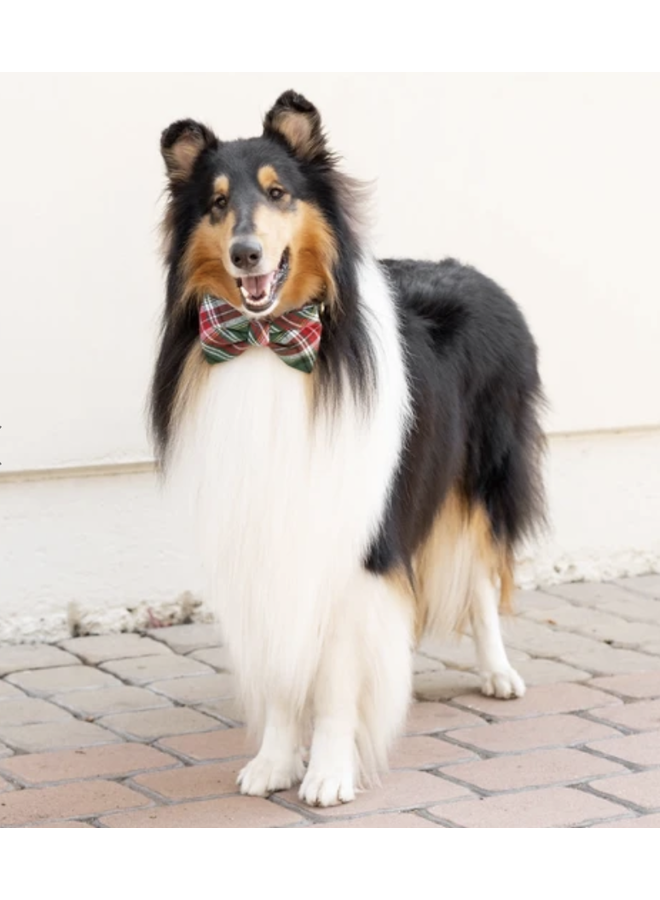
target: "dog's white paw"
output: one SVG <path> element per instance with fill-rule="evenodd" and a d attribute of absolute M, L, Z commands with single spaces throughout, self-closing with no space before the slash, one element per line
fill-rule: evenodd
<path fill-rule="evenodd" d="M 285 790 L 302 780 L 305 771 L 301 753 L 296 753 L 292 758 L 276 760 L 258 755 L 247 764 L 240 772 L 237 780 L 241 793 L 253 796 L 266 796 L 276 791 Z"/>
<path fill-rule="evenodd" d="M 482 672 L 481 677 L 482 681 L 481 686 L 482 693 L 487 696 L 494 696 L 503 699 L 508 699 L 516 697 L 522 697 L 525 693 L 526 688 L 523 679 L 513 668 L 509 667 L 508 669 L 494 672 Z"/>
<path fill-rule="evenodd" d="M 326 807 L 350 802 L 355 799 L 354 775 L 352 771 L 336 772 L 320 772 L 312 769 L 307 772 L 299 791 L 299 798 L 311 806 Z"/>

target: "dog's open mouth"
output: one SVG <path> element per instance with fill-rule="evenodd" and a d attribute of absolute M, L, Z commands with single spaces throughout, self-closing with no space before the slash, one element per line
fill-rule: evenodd
<path fill-rule="evenodd" d="M 289 269 L 289 252 L 287 247 L 283 254 L 277 269 L 267 274 L 246 276 L 237 279 L 237 284 L 242 294 L 244 306 L 250 313 L 263 314 L 269 311 L 276 304 L 280 290 L 288 275 Z"/>

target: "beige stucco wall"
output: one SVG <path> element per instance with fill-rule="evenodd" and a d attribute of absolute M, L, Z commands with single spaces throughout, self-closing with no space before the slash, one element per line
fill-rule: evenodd
<path fill-rule="evenodd" d="M 320 107 L 332 142 L 353 174 L 374 181 L 373 244 L 379 255 L 456 256 L 479 267 L 503 284 L 521 305 L 537 337 L 550 407 L 546 421 L 553 449 L 549 463 L 555 527 L 553 539 L 531 553 L 531 579 L 558 566 L 562 578 L 590 560 L 590 572 L 606 574 L 619 553 L 618 570 L 660 563 L 660 502 L 655 451 L 660 430 L 660 174 L 660 76 L 652 75 L 357 75 L 182 75 L 0 76 L 0 100 L 4 120 L 0 173 L 0 432 L 1 620 L 11 598 L 20 598 L 20 617 L 40 608 L 58 612 L 71 600 L 111 607 L 136 591 L 146 600 L 173 596 L 191 581 L 176 553 L 155 558 L 156 546 L 176 545 L 172 531 L 164 533 L 159 502 L 149 474 L 131 475 L 126 467 L 150 459 L 143 414 L 162 296 L 162 274 L 157 252 L 163 178 L 158 148 L 159 133 L 171 120 L 189 115 L 204 120 L 226 138 L 258 134 L 260 118 L 281 90 L 294 86 Z M 70 478 L 55 488 L 33 470 L 73 467 Z M 119 564 L 111 583 L 95 576 L 104 552 Z M 39 584 L 25 572 L 38 535 Z M 57 515 L 36 524 L 41 500 L 57 504 Z M 131 510 L 142 528 L 122 530 L 122 517 Z M 583 452 L 565 452 L 567 435 L 577 435 Z M 88 515 L 87 539 L 75 550 L 75 536 Z M 75 480 L 79 467 L 98 475 Z M 145 480 L 136 494 L 135 477 Z"/>

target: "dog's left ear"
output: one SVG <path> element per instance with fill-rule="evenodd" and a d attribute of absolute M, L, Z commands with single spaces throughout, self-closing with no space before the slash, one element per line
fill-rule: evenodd
<path fill-rule="evenodd" d="M 315 107 L 302 95 L 290 90 L 281 95 L 264 119 L 264 135 L 278 137 L 282 139 L 298 158 L 308 161 L 317 160 L 327 156 L 327 147 L 319 113 Z"/>

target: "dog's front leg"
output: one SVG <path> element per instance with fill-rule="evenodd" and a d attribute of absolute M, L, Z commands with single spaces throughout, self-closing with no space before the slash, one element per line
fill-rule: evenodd
<path fill-rule="evenodd" d="M 302 739 L 299 718 L 286 702 L 278 701 L 271 701 L 267 708 L 266 721 L 261 747 L 258 754 L 241 771 L 238 777 L 241 793 L 256 796 L 266 796 L 273 792 L 290 788 L 302 779 L 304 772 L 301 743 Z"/>
<path fill-rule="evenodd" d="M 299 793 L 300 798 L 312 806 L 330 806 L 352 801 L 355 796 L 356 766 L 356 733 L 358 721 L 358 701 L 361 687 L 360 662 L 354 646 L 355 631 L 345 619 L 327 636 L 318 672 L 313 699 L 313 718 L 314 726 L 309 765 Z"/>

